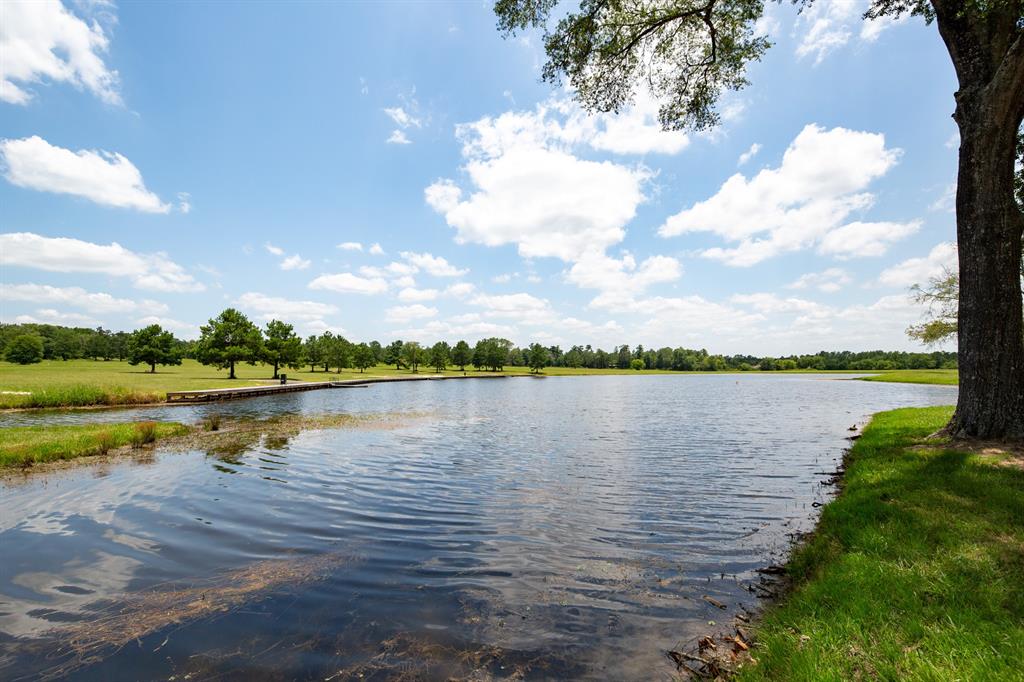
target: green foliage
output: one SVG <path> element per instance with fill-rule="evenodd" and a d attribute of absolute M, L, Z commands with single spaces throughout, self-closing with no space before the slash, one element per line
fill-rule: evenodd
<path fill-rule="evenodd" d="M 473 351 L 472 364 L 479 369 L 488 369 L 492 371 L 501 371 L 509 361 L 509 356 L 512 345 L 510 340 L 498 338 L 489 338 L 478 341 Z"/>
<path fill-rule="evenodd" d="M 529 347 L 528 358 L 528 365 L 532 372 L 538 373 L 544 369 L 550 362 L 550 358 L 548 350 L 539 343 L 534 343 Z"/>
<path fill-rule="evenodd" d="M 235 363 L 246 362 L 254 365 L 262 355 L 262 336 L 260 330 L 243 314 L 234 308 L 227 308 L 216 318 L 210 320 L 208 324 L 201 327 L 201 336 L 196 346 L 196 357 L 201 363 L 223 369 L 229 369 L 229 378 L 235 378 Z"/>
<path fill-rule="evenodd" d="M 271 320 L 266 327 L 261 359 L 273 367 L 273 378 L 278 378 L 280 366 L 295 369 L 301 368 L 303 347 L 302 341 L 294 332 L 293 326 L 277 320 Z"/>
<path fill-rule="evenodd" d="M 451 349 L 448 343 L 442 341 L 436 343 L 431 347 L 430 354 L 430 363 L 435 369 L 439 373 L 444 371 L 447 366 L 451 353 Z"/>
<path fill-rule="evenodd" d="M 577 11 L 569 11 L 549 31 L 546 24 L 558 0 L 497 0 L 495 7 L 499 29 L 508 36 L 531 27 L 546 27 L 544 42 L 548 60 L 542 71 L 543 79 L 556 85 L 566 76 L 582 105 L 590 111 L 618 112 L 633 100 L 638 84 L 646 82 L 660 103 L 659 120 L 666 129 L 707 129 L 720 121 L 714 106 L 724 90 L 741 90 L 747 83 L 745 72 L 748 62 L 759 60 L 771 44 L 765 37 L 754 34 L 755 23 L 764 11 L 763 0 L 732 0 L 728 2 L 709 2 L 705 0 L 670 0 L 666 2 L 582 0 Z"/>
<path fill-rule="evenodd" d="M 320 341 L 323 348 L 324 356 L 325 370 L 329 367 L 335 367 L 338 374 L 343 369 L 352 366 L 353 358 L 353 348 L 351 343 L 341 335 L 334 335 L 330 332 L 325 332 L 322 336 Z"/>
<path fill-rule="evenodd" d="M 353 365 L 363 373 L 368 368 L 376 364 L 376 359 L 374 351 L 371 346 L 365 343 L 360 343 L 353 348 Z"/>
<path fill-rule="evenodd" d="M 643 360 L 637 359 L 633 359 L 630 364 L 630 368 L 633 370 L 638 371 L 645 369 L 645 365 Z"/>
<path fill-rule="evenodd" d="M 70 425 L 49 424 L 42 426 L 10 427 L 0 429 L 0 467 L 24 467 L 43 462 L 104 454 L 115 448 L 131 445 L 140 440 L 151 442 L 188 433 L 189 427 L 176 423 L 148 423 L 152 426 L 143 427 L 145 434 L 140 431 L 137 423 Z"/>
<path fill-rule="evenodd" d="M 451 360 L 453 364 L 459 367 L 460 371 L 465 371 L 465 367 L 472 362 L 473 354 L 469 344 L 463 340 L 459 340 L 452 350 L 451 356 Z"/>
<path fill-rule="evenodd" d="M 423 349 L 418 342 L 410 341 L 403 344 L 401 348 L 401 362 L 415 373 L 418 372 L 418 367 L 423 361 L 425 353 Z"/>
<path fill-rule="evenodd" d="M 953 408 L 900 409 L 876 415 L 848 456 L 843 488 L 838 498 L 824 508 L 814 536 L 795 552 L 787 568 L 796 585 L 780 604 L 768 610 L 756 634 L 758 664 L 743 668 L 739 680 L 1021 680 L 1020 651 L 1024 644 L 1024 550 L 1024 471 L 1015 466 L 998 466 L 1007 455 L 967 453 L 954 444 L 927 438 L 947 422 Z"/>
<path fill-rule="evenodd" d="M 322 344 L 320 338 L 315 335 L 310 335 L 303 344 L 302 355 L 305 362 L 310 365 L 310 372 L 315 371 L 315 368 L 323 363 L 324 354 Z"/>
<path fill-rule="evenodd" d="M 31 334 L 22 334 L 13 338 L 7 345 L 5 352 L 5 356 L 7 361 L 23 365 L 38 363 L 43 360 L 44 350 L 44 346 L 43 339 L 37 335 Z"/>
<path fill-rule="evenodd" d="M 403 342 L 400 340 L 396 340 L 387 346 L 384 352 L 384 363 L 391 365 L 395 365 L 395 369 L 398 370 L 402 368 L 403 364 Z"/>
<path fill-rule="evenodd" d="M 150 365 L 150 372 L 155 372 L 156 365 L 181 365 L 181 358 L 173 336 L 170 332 L 164 331 L 157 323 L 131 333 L 127 345 L 127 353 L 129 364 L 134 365 L 143 364 Z"/>

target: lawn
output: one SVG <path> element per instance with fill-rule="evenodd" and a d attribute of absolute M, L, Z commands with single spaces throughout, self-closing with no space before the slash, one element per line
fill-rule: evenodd
<path fill-rule="evenodd" d="M 147 368 L 118 361 L 71 360 L 67 361 L 49 360 L 32 366 L 0 362 L 0 407 L 65 407 L 72 406 L 133 404 L 164 401 L 167 391 L 208 389 L 273 383 L 271 366 L 240 364 L 236 366 L 236 380 L 227 379 L 227 371 L 205 366 L 187 358 L 180 366 L 158 367 L 157 373 L 150 373 Z M 357 371 L 331 372 L 310 372 L 308 365 L 299 370 L 284 370 L 292 380 L 319 381 L 359 378 L 390 378 L 412 375 L 408 369 L 396 370 L 394 366 L 379 365 L 361 373 Z M 550 367 L 542 373 L 547 376 L 685 374 L 667 370 L 633 370 Z M 913 370 L 885 373 L 871 380 L 884 380 L 889 376 L 899 376 L 898 381 L 912 381 L 918 376 L 921 383 L 956 383 L 955 370 Z M 506 367 L 503 374 L 518 375 L 531 373 L 526 367 Z M 419 374 L 436 374 L 433 368 L 421 365 Z M 447 368 L 444 375 L 462 375 L 458 368 Z M 468 367 L 468 375 L 491 375 L 493 372 L 478 372 Z M 772 375 L 808 372 L 768 372 Z"/>
<path fill-rule="evenodd" d="M 861 380 L 868 381 L 904 383 L 934 384 L 945 385 L 958 385 L 958 369 L 919 370 L 899 370 L 889 371 L 876 375 L 861 378 Z"/>
<path fill-rule="evenodd" d="M 953 408 L 900 409 L 876 415 L 850 453 L 842 494 L 825 508 L 813 538 L 795 551 L 788 567 L 795 588 L 765 615 L 757 631 L 756 665 L 744 667 L 739 676 L 743 680 L 1024 680 L 1021 658 L 1024 641 L 1024 469 L 1004 463 L 1008 455 L 990 451 L 975 455 L 925 438 L 946 423 Z"/>
<path fill-rule="evenodd" d="M 182 424 L 145 422 L 140 423 L 72 425 L 57 425 L 14 427 L 0 429 L 0 468 L 29 466 L 38 463 L 103 454 L 113 449 L 129 445 L 142 445 L 187 433 L 191 430 Z"/>

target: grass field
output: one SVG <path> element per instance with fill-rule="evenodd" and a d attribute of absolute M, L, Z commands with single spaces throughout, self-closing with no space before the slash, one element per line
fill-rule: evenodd
<path fill-rule="evenodd" d="M 270 366 L 241 364 L 236 367 L 237 380 L 227 379 L 227 372 L 204 366 L 193 360 L 184 360 L 181 366 L 159 367 L 155 374 L 140 366 L 131 366 L 125 362 L 82 360 L 52 361 L 22 366 L 0 361 L 0 408 L 23 407 L 57 407 L 143 403 L 164 401 L 167 391 L 219 388 L 273 383 Z M 410 370 L 380 365 L 361 373 L 357 371 L 333 372 L 310 372 L 308 366 L 298 370 L 285 370 L 291 380 L 318 381 L 358 378 L 409 376 Z M 682 373 L 665 370 L 580 369 L 553 367 L 544 370 L 545 376 L 677 374 Z M 956 370 L 916 370 L 882 373 L 880 381 L 891 375 L 899 381 L 912 381 L 919 376 L 922 383 L 956 383 Z M 504 374 L 529 374 L 526 367 L 505 367 Z M 422 366 L 419 374 L 435 374 L 433 368 Z M 450 367 L 443 375 L 461 375 L 461 371 Z M 492 374 L 468 369 L 467 374 Z M 773 372 L 768 374 L 785 374 L 793 372 Z"/>
<path fill-rule="evenodd" d="M 813 538 L 795 552 L 788 567 L 795 584 L 792 592 L 766 614 L 757 632 L 756 665 L 744 667 L 739 676 L 741 680 L 1024 680 L 1021 658 L 1024 641 L 1024 469 L 999 463 L 1007 454 L 971 454 L 922 440 L 946 423 L 953 408 L 899 409 L 876 415 L 850 453 L 841 496 L 825 507 Z"/>
<path fill-rule="evenodd" d="M 111 450 L 128 445 L 141 445 L 188 433 L 190 428 L 176 423 L 147 423 L 30 426 L 0 429 L 0 468 L 28 466 L 37 463 L 103 454 Z"/>
<path fill-rule="evenodd" d="M 887 371 L 880 374 L 862 378 L 861 380 L 868 381 L 904 383 L 934 384 L 945 385 L 958 385 L 958 370 L 952 369 L 936 369 L 934 370 L 901 370 Z"/>

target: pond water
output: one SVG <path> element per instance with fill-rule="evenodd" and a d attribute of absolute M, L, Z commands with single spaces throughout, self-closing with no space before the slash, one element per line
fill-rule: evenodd
<path fill-rule="evenodd" d="M 140 419 L 197 420 L 207 412 L 266 416 L 273 413 L 403 413 L 383 425 L 304 432 L 291 438 L 266 438 L 238 453 L 166 452 L 0 483 L 0 679 L 384 679 L 511 678 L 670 679 L 675 669 L 664 652 L 729 623 L 739 609 L 756 609 L 757 570 L 783 558 L 793 534 L 813 527 L 816 503 L 831 494 L 825 483 L 843 455 L 849 427 L 879 409 L 955 403 L 955 387 L 860 382 L 813 376 L 686 375 L 682 376 L 616 376 L 381 384 L 362 389 L 326 390 L 208 406 L 0 415 L 0 426 L 37 422 Z"/>

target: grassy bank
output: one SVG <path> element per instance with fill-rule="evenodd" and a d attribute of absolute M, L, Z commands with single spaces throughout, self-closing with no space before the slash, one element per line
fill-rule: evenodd
<path fill-rule="evenodd" d="M 46 360 L 36 365 L 18 365 L 0 361 L 0 408 L 37 407 L 71 407 L 95 405 L 127 405 L 165 401 L 168 392 L 246 386 L 273 383 L 273 369 L 267 365 L 238 365 L 235 369 L 238 379 L 227 379 L 227 372 L 204 366 L 193 360 L 184 360 L 180 366 L 160 367 L 156 374 L 126 362 L 94 360 Z M 298 381 L 332 381 L 342 379 L 392 378 L 411 376 L 408 369 L 396 370 L 393 365 L 378 365 L 363 372 L 310 372 L 308 367 L 298 370 L 286 370 L 289 378 Z M 883 373 L 873 381 L 910 381 L 918 383 L 956 383 L 956 370 L 908 370 Z M 543 371 L 545 376 L 563 376 L 673 374 L 707 374 L 707 372 L 677 372 L 666 370 L 595 369 L 564 367 L 549 367 Z M 506 367 L 503 374 L 512 375 L 530 374 L 526 367 Z M 809 373 L 805 370 L 784 372 L 763 372 L 768 376 Z M 458 369 L 450 368 L 440 374 L 451 376 L 463 374 Z M 435 374 L 433 368 L 420 367 L 420 375 Z M 469 370 L 468 375 L 490 375 L 494 373 Z M 834 374 L 845 374 L 850 372 L 830 372 Z"/>
<path fill-rule="evenodd" d="M 972 454 L 922 441 L 947 421 L 952 408 L 898 409 L 876 415 L 850 454 L 842 494 L 824 509 L 815 536 L 795 553 L 788 567 L 795 584 L 792 592 L 766 614 L 758 631 L 757 665 L 745 667 L 738 677 L 744 680 L 836 680 L 859 679 L 940 680 L 1024 680 L 1024 640 L 1024 469 L 999 463 L 1008 455 L 995 453 Z"/>
<path fill-rule="evenodd" d="M 879 374 L 860 378 L 864 381 L 927 384 L 950 385 L 958 385 L 958 370 L 952 369 L 936 369 L 934 370 L 897 370 L 889 371 Z"/>
<path fill-rule="evenodd" d="M 0 428 L 0 468 L 29 466 L 33 464 L 105 454 L 117 448 L 133 445 L 139 446 L 188 433 L 190 428 L 176 423 L 137 422 L 139 423 L 72 425 L 56 425 Z"/>

